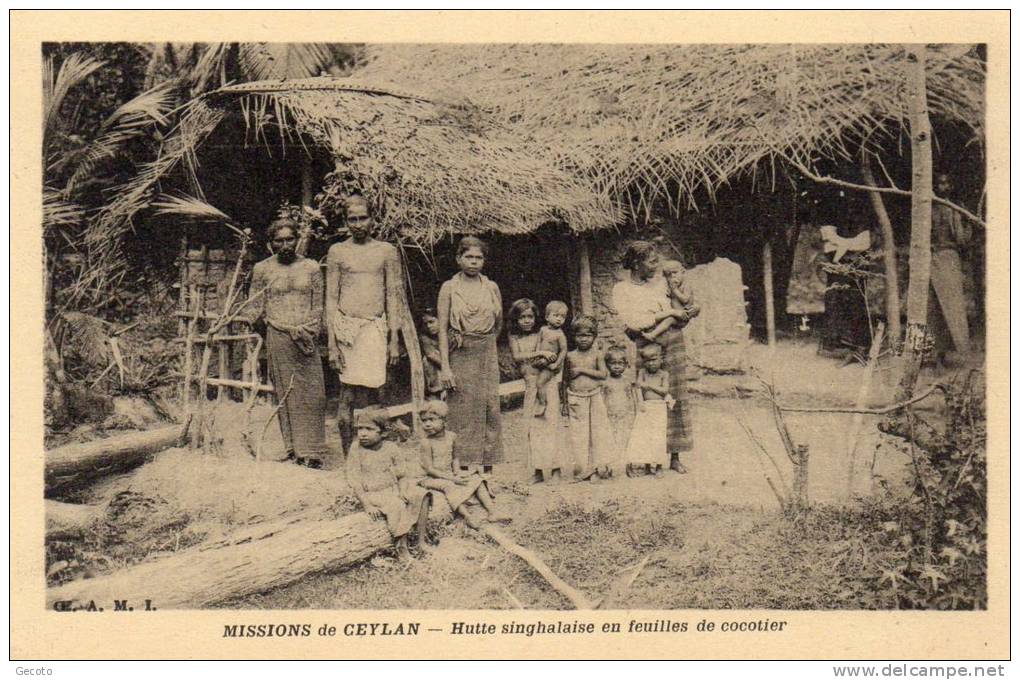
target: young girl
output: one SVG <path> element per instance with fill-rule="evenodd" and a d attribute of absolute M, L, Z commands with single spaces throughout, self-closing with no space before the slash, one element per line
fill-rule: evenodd
<path fill-rule="evenodd" d="M 443 493 L 452 510 L 461 515 L 470 527 L 477 529 L 479 524 L 464 510 L 464 505 L 473 498 L 487 511 L 489 521 L 509 521 L 509 518 L 496 512 L 493 498 L 488 488 L 488 483 L 477 474 L 465 474 L 459 471 L 456 434 L 446 430 L 447 406 L 443 401 L 428 400 L 420 412 L 422 427 L 426 434 L 420 450 L 420 463 L 426 477 L 418 482 L 420 486 Z"/>
<path fill-rule="evenodd" d="M 419 521 L 426 497 L 410 493 L 402 452 L 396 444 L 383 439 L 383 434 L 388 424 L 388 416 L 383 410 L 365 410 L 358 413 L 355 420 L 356 430 L 356 439 L 349 452 L 346 464 L 348 482 L 365 511 L 373 519 L 385 519 L 389 531 L 396 541 L 397 557 L 404 561 L 410 557 L 407 536 Z M 420 523 L 419 536 L 425 530 L 424 523 Z"/>
<path fill-rule="evenodd" d="M 528 469 L 534 483 L 549 481 L 561 476 L 561 467 L 556 454 L 563 449 L 560 440 L 560 412 L 558 384 L 554 382 L 546 385 L 547 417 L 542 419 L 532 419 L 536 400 L 538 375 L 542 367 L 555 360 L 555 352 L 540 350 L 537 324 L 539 316 L 537 306 L 529 299 L 519 299 L 512 304 L 508 312 L 509 326 L 509 346 L 512 355 L 525 382 L 524 414 L 528 431 Z"/>
<path fill-rule="evenodd" d="M 615 459 L 611 430 L 603 397 L 603 388 L 607 375 L 602 355 L 594 346 L 597 333 L 597 322 L 594 317 L 583 315 L 572 320 L 571 329 L 576 349 L 568 353 L 566 360 L 566 405 L 569 410 L 571 442 L 575 463 L 581 465 L 581 479 L 607 479 L 612 476 Z"/>
<path fill-rule="evenodd" d="M 621 456 L 625 454 L 636 409 L 633 379 L 627 374 L 629 363 L 626 350 L 620 346 L 615 346 L 606 351 L 604 360 L 608 372 L 608 376 L 603 386 L 605 403 L 613 437 L 615 456 Z"/>
<path fill-rule="evenodd" d="M 425 308 L 420 315 L 421 331 L 419 337 L 423 362 L 423 369 L 425 381 L 425 387 L 427 395 L 432 398 L 441 398 L 445 393 L 440 378 L 440 373 L 442 365 L 438 339 L 439 331 L 439 325 L 438 316 L 433 308 Z"/>
<path fill-rule="evenodd" d="M 671 308 L 681 313 L 680 315 L 667 317 L 658 323 L 653 329 L 641 333 L 642 338 L 650 342 L 656 342 L 658 337 L 671 328 L 678 325 L 681 327 L 700 313 L 700 307 L 694 303 L 693 295 L 685 277 L 686 271 L 682 264 L 676 260 L 668 260 L 662 263 L 662 272 L 667 284 L 667 291 L 670 301 Z"/>
<path fill-rule="evenodd" d="M 539 369 L 537 380 L 537 389 L 534 417 L 541 417 L 545 415 L 547 406 L 547 398 L 546 387 L 558 377 L 567 353 L 567 339 L 562 329 L 568 313 L 568 307 L 564 302 L 553 300 L 546 305 L 546 322 L 539 331 L 538 350 L 547 353 L 552 353 L 554 358 L 545 362 Z"/>
<path fill-rule="evenodd" d="M 637 410 L 627 450 L 628 475 L 632 472 L 634 466 L 643 466 L 649 473 L 654 471 L 655 477 L 661 477 L 664 466 L 669 464 L 666 437 L 668 408 L 672 405 L 672 398 L 669 393 L 669 374 L 661 368 L 662 360 L 662 349 L 659 345 L 652 343 L 641 348 L 640 353 L 643 364 L 638 373 L 635 388 Z"/>

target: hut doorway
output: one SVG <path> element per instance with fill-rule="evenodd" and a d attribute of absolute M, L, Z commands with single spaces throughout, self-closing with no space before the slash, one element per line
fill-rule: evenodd
<path fill-rule="evenodd" d="M 486 235 L 482 237 L 489 247 L 484 274 L 500 286 L 505 310 L 517 299 L 528 298 L 534 301 L 543 312 L 547 302 L 560 299 L 568 304 L 574 313 L 576 293 L 576 249 L 574 239 L 561 229 L 544 228 L 527 235 Z M 411 306 L 416 315 L 423 309 L 435 307 L 440 286 L 458 271 L 456 260 L 456 250 L 459 237 L 453 237 L 436 244 L 429 253 L 406 247 L 405 254 Z"/>

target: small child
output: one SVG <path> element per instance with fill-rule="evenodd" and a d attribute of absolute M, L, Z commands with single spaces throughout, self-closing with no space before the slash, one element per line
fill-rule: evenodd
<path fill-rule="evenodd" d="M 398 558 L 402 561 L 409 559 L 408 535 L 418 523 L 419 536 L 424 535 L 425 526 L 420 521 L 425 502 L 424 494 L 418 499 L 410 491 L 401 449 L 393 442 L 384 440 L 383 435 L 389 423 L 388 416 L 384 410 L 361 410 L 355 417 L 356 439 L 351 448 L 346 463 L 346 471 L 349 484 L 367 514 L 373 519 L 385 519 L 387 527 L 395 540 Z"/>
<path fill-rule="evenodd" d="M 576 349 L 567 354 L 564 409 L 565 415 L 569 415 L 570 437 L 575 461 L 581 468 L 580 479 L 607 479 L 612 476 L 614 459 L 612 435 L 603 395 L 604 382 L 608 376 L 602 355 L 594 346 L 597 335 L 597 321 L 593 316 L 582 315 L 572 320 L 571 329 Z"/>
<path fill-rule="evenodd" d="M 545 392 L 547 403 L 547 417 L 538 420 L 531 419 L 537 400 L 537 382 L 541 368 L 557 358 L 554 352 L 539 350 L 540 334 L 537 325 L 539 317 L 538 308 L 532 300 L 524 298 L 514 301 L 508 312 L 508 340 L 512 356 L 525 383 L 525 417 L 529 419 L 527 438 L 527 467 L 534 483 L 549 482 L 562 478 L 562 461 L 566 447 L 560 444 L 562 434 L 559 419 L 560 405 L 553 405 L 550 412 L 548 400 L 555 400 L 559 394 L 559 385 L 547 384 Z"/>
<path fill-rule="evenodd" d="M 420 313 L 421 332 L 419 337 L 423 362 L 423 368 L 426 392 L 429 398 L 441 398 L 445 392 L 440 379 L 441 359 L 438 342 L 439 325 L 438 316 L 433 308 L 426 308 Z"/>
<path fill-rule="evenodd" d="M 636 410 L 634 383 L 630 376 L 626 375 L 629 364 L 626 350 L 619 346 L 613 346 L 605 354 L 604 360 L 609 374 L 603 387 L 606 407 L 613 436 L 615 456 L 621 456 L 625 454 Z"/>
<path fill-rule="evenodd" d="M 664 466 L 669 464 L 666 441 L 667 429 L 667 410 L 672 407 L 673 400 L 669 392 L 669 373 L 661 368 L 662 360 L 662 347 L 653 342 L 639 349 L 643 364 L 638 373 L 635 388 L 637 411 L 628 445 L 627 459 L 629 475 L 634 466 L 644 466 L 648 472 L 653 472 L 657 478 L 662 476 Z"/>
<path fill-rule="evenodd" d="M 694 303 L 693 295 L 686 280 L 686 270 L 678 260 L 667 260 L 662 265 L 662 272 L 667 284 L 667 290 L 670 300 L 672 309 L 682 311 L 682 318 L 671 316 L 663 320 L 654 329 L 640 333 L 642 337 L 649 342 L 655 342 L 660 335 L 670 328 L 679 323 L 684 325 L 700 313 L 700 307 Z"/>
<path fill-rule="evenodd" d="M 477 529 L 479 525 L 475 519 L 465 511 L 465 505 L 474 498 L 488 512 L 488 520 L 494 522 L 510 521 L 508 517 L 498 513 L 487 483 L 479 474 L 458 473 L 457 442 L 455 433 L 446 430 L 446 419 L 449 411 L 446 403 L 438 400 L 428 400 L 420 412 L 422 427 L 426 434 L 420 450 L 420 464 L 426 477 L 418 482 L 420 486 L 441 492 L 445 497 L 452 510 L 460 514 L 471 528 Z"/>
<path fill-rule="evenodd" d="M 540 417 L 545 415 L 547 404 L 546 387 L 560 372 L 567 353 L 567 339 L 562 329 L 568 313 L 568 307 L 564 302 L 553 300 L 546 305 L 546 324 L 539 330 L 538 352 L 555 353 L 555 359 L 549 361 L 540 367 L 537 379 L 537 391 L 534 417 Z"/>

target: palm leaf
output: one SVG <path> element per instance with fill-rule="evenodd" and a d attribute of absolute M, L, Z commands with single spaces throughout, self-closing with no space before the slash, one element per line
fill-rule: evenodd
<path fill-rule="evenodd" d="M 116 157 L 129 141 L 147 133 L 153 125 L 167 125 L 168 115 L 176 105 L 177 97 L 173 84 L 165 83 L 150 89 L 118 107 L 102 124 L 97 138 L 87 146 L 77 159 L 75 168 L 65 188 L 65 195 L 71 195 L 76 187 L 92 172 L 98 163 Z"/>
<path fill-rule="evenodd" d="M 334 65 L 336 60 L 328 44 L 318 43 L 243 43 L 240 47 L 239 57 L 242 70 L 247 78 L 254 80 L 264 80 L 313 77 L 318 76 Z"/>
<path fill-rule="evenodd" d="M 53 61 L 52 57 L 44 63 L 43 96 L 44 144 L 48 144 L 50 137 L 55 130 L 61 107 L 68 92 L 105 64 L 101 61 L 78 53 L 71 53 L 62 63 L 55 76 L 53 72 Z"/>
<path fill-rule="evenodd" d="M 162 194 L 150 206 L 156 210 L 155 215 L 171 215 L 187 217 L 192 220 L 221 223 L 235 231 L 240 231 L 235 221 L 229 216 L 217 208 L 200 199 L 182 194 L 176 195 L 170 195 Z"/>
<path fill-rule="evenodd" d="M 93 367 L 105 367 L 109 360 L 109 344 L 110 336 L 107 331 L 107 322 L 95 316 L 79 312 L 66 312 L 61 315 L 65 325 L 62 335 L 62 350 L 70 349 L 89 365 Z"/>
<path fill-rule="evenodd" d="M 43 222 L 44 228 L 47 232 L 71 225 L 76 225 L 84 222 L 84 208 L 75 202 L 64 200 L 62 192 L 51 187 L 44 187 L 43 194 Z"/>

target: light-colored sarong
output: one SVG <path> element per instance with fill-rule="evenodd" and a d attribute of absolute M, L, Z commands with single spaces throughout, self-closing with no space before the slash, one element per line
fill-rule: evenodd
<path fill-rule="evenodd" d="M 569 427 L 571 445 L 575 463 L 584 471 L 596 468 L 608 467 L 612 469 L 617 461 L 617 457 L 613 444 L 613 437 L 601 387 L 588 392 L 580 393 L 567 389 L 567 398 L 570 418 Z"/>
<path fill-rule="evenodd" d="M 630 464 L 642 465 L 647 464 L 668 466 L 670 461 L 667 451 L 667 421 L 668 415 L 666 401 L 643 401 L 643 409 L 639 406 L 634 421 L 627 449 L 626 462 Z"/>
<path fill-rule="evenodd" d="M 344 369 L 340 375 L 340 382 L 351 385 L 359 385 L 371 388 L 381 387 L 386 381 L 387 351 L 387 325 L 385 315 L 372 319 L 366 319 L 350 316 L 337 311 L 334 316 L 331 331 L 344 360 Z"/>

